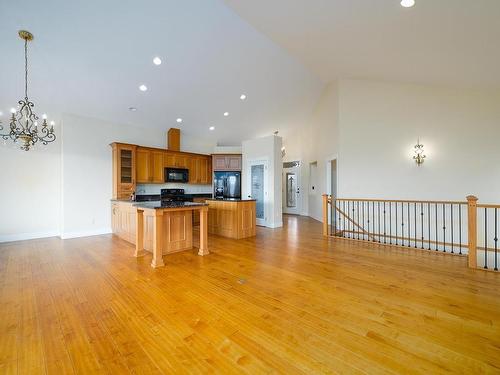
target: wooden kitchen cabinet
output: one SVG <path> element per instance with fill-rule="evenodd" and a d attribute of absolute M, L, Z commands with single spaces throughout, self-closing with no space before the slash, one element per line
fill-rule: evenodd
<path fill-rule="evenodd" d="M 144 148 L 138 147 L 136 153 L 137 165 L 136 169 L 137 183 L 164 183 L 164 156 L 165 152 L 159 150 L 155 150 Z"/>
<path fill-rule="evenodd" d="M 226 155 L 220 154 L 213 154 L 212 157 L 213 171 L 241 171 L 242 167 L 242 156 L 239 154 L 230 154 Z"/>
<path fill-rule="evenodd" d="M 175 153 L 166 151 L 164 167 L 180 168 L 188 168 L 189 163 L 188 159 L 190 157 L 182 153 Z"/>
<path fill-rule="evenodd" d="M 194 184 L 202 184 L 206 185 L 211 184 L 212 180 L 211 161 L 210 156 L 200 155 L 191 155 L 189 162 L 189 183 Z"/>
<path fill-rule="evenodd" d="M 128 144 L 116 143 L 117 142 L 111 144 L 112 150 L 112 167 L 113 195 L 113 199 L 127 199 L 135 191 L 136 185 L 136 150 L 137 146 Z"/>
<path fill-rule="evenodd" d="M 132 202 L 112 202 L 111 206 L 112 212 L 112 230 L 114 234 L 123 239 L 131 243 L 135 243 L 136 228 L 136 210 L 134 206 L 133 208 Z"/>

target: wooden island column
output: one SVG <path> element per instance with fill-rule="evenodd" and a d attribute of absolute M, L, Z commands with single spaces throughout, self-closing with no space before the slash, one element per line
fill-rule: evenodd
<path fill-rule="evenodd" d="M 209 254 L 208 245 L 208 206 L 203 206 L 200 210 L 200 245 L 198 255 L 202 256 L 207 255 Z"/>

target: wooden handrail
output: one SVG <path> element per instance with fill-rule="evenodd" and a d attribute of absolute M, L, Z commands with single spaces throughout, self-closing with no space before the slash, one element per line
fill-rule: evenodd
<path fill-rule="evenodd" d="M 364 202 L 380 202 L 403 203 L 418 203 L 429 204 L 427 203 L 434 204 L 444 204 L 467 205 L 468 201 L 435 201 L 413 200 L 392 200 L 386 199 L 388 200 L 382 199 L 360 199 L 340 198 L 336 198 L 337 201 L 341 201 Z"/>
<path fill-rule="evenodd" d="M 477 204 L 477 208 L 493 208 L 493 209 L 495 208 L 500 209 L 500 205 L 488 204 Z"/>

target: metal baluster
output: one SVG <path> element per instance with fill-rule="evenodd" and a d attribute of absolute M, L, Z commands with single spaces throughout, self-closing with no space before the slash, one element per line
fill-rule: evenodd
<path fill-rule="evenodd" d="M 423 204 L 422 201 L 420 206 L 421 214 L 421 249 L 424 249 L 424 215 L 423 208 Z"/>
<path fill-rule="evenodd" d="M 343 217 L 343 236 L 345 239 L 346 235 L 346 222 L 345 211 L 346 213 L 345 208 L 345 203 L 346 203 L 344 199 L 343 204 L 343 214 L 344 212 Z"/>
<path fill-rule="evenodd" d="M 414 202 L 414 247 L 417 248 L 417 215 L 416 202 Z"/>
<path fill-rule="evenodd" d="M 484 217 L 485 227 L 484 234 L 485 232 L 484 240 L 485 238 L 484 249 L 484 269 L 488 269 L 487 264 L 488 249 L 487 226 L 487 209 L 485 206 L 484 211 Z"/>
<path fill-rule="evenodd" d="M 453 204 L 449 205 L 451 206 L 451 252 L 453 255 L 454 251 L 454 230 L 453 213 L 454 209 L 453 211 L 454 206 Z"/>
<path fill-rule="evenodd" d="M 396 230 L 395 236 L 395 240 L 397 246 L 398 244 L 398 204 L 399 203 L 395 202 L 395 232 Z"/>
<path fill-rule="evenodd" d="M 367 217 L 368 231 L 368 235 L 367 239 L 369 242 L 370 238 L 370 201 L 368 201 L 367 204 Z"/>
<path fill-rule="evenodd" d="M 459 209 L 459 239 L 460 247 L 459 254 L 462 255 L 462 205 L 460 204 L 458 205 Z"/>
<path fill-rule="evenodd" d="M 373 226 L 373 232 L 375 233 L 376 228 L 375 227 L 375 203 L 373 200 L 372 205 L 372 212 L 373 224 L 372 222 Z M 373 242 L 376 242 L 375 237 L 374 235 L 373 238 Z"/>
<path fill-rule="evenodd" d="M 389 202 L 389 224 L 390 229 L 389 238 L 389 242 L 392 246 L 392 202 Z"/>
<path fill-rule="evenodd" d="M 436 202 L 435 207 L 435 234 L 436 246 L 435 251 L 438 251 L 438 211 L 438 206 Z"/>
<path fill-rule="evenodd" d="M 498 263 L 497 254 L 497 249 L 498 235 L 497 230 L 498 232 L 497 217 L 497 208 L 495 208 L 494 211 L 494 215 L 495 215 L 494 219 L 495 231 L 495 236 L 494 240 L 495 244 L 495 248 L 494 252 L 495 256 L 495 265 L 494 270 L 497 271 L 498 271 L 498 266 L 497 261 Z"/>
<path fill-rule="evenodd" d="M 358 225 L 360 224 L 359 219 L 359 201 L 357 201 L 357 221 Z M 359 240 L 360 233 L 360 229 L 358 227 L 357 229 L 357 239 Z"/>
<path fill-rule="evenodd" d="M 384 244 L 388 243 L 385 241 L 387 240 L 386 233 L 387 235 L 386 230 L 386 202 L 384 201 L 383 213 L 384 225 Z"/>
<path fill-rule="evenodd" d="M 378 238 L 378 242 L 381 243 L 380 237 L 381 231 L 380 214 L 380 201 L 377 202 L 378 214 L 378 234 L 379 234 Z"/>
<path fill-rule="evenodd" d="M 446 252 L 446 239 L 445 232 L 446 234 L 445 215 L 445 204 L 443 204 L 443 223 L 443 252 Z"/>
<path fill-rule="evenodd" d="M 405 241 L 404 224 L 404 211 L 405 213 L 404 206 L 404 202 L 402 202 L 401 212 L 402 226 L 402 231 L 401 235 L 402 241 L 402 246 L 405 246 L 404 241 Z"/>
<path fill-rule="evenodd" d="M 352 220 L 354 221 L 356 218 L 356 216 L 354 207 L 355 205 L 353 200 L 352 202 Z M 359 230 L 356 226 L 356 237 L 359 241 Z M 355 226 L 353 222 L 352 227 L 352 238 L 354 238 L 354 228 Z M 359 225 L 359 221 L 358 219 L 358 223 Z"/>
<path fill-rule="evenodd" d="M 431 206 L 429 202 L 428 204 L 428 241 L 429 239 L 428 246 L 428 250 L 431 250 Z"/>
<path fill-rule="evenodd" d="M 411 226 L 410 209 L 410 202 L 407 202 L 407 216 L 408 234 L 408 247 L 411 247 Z"/>

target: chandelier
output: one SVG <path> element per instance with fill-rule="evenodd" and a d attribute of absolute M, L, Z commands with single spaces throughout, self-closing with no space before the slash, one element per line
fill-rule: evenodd
<path fill-rule="evenodd" d="M 39 130 L 38 127 L 38 117 L 33 111 L 34 104 L 28 98 L 28 65 L 27 48 L 28 42 L 33 40 L 33 34 L 22 29 L 18 34 L 24 41 L 25 67 L 25 95 L 24 99 L 18 102 L 18 109 L 12 108 L 10 122 L 10 133 L 0 135 L 5 140 L 12 139 L 15 143 L 19 140 L 23 143 L 21 149 L 27 151 L 38 142 L 46 145 L 56 139 L 54 132 L 54 122 L 50 121 L 50 129 L 47 120 L 47 115 L 42 116 L 43 121 Z M 0 131 L 4 130 L 0 121 Z"/>

